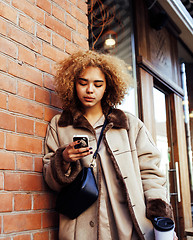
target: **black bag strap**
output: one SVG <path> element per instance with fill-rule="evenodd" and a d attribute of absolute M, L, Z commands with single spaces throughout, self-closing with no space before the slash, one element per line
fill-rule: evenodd
<path fill-rule="evenodd" d="M 100 134 L 100 135 L 97 142 L 97 148 L 94 154 L 93 153 L 93 158 L 91 163 L 90 166 L 90 167 L 94 167 L 96 158 L 97 156 L 98 150 L 102 139 L 104 130 L 108 122 L 107 117 L 106 117 L 102 128 Z"/>

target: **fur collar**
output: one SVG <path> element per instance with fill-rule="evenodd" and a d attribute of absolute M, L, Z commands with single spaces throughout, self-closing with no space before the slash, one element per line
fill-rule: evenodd
<path fill-rule="evenodd" d="M 93 128 L 87 120 L 82 114 L 82 113 L 78 111 L 74 112 L 67 111 L 63 111 L 59 119 L 58 125 L 60 126 L 58 127 L 65 127 L 69 125 L 73 125 L 73 127 L 78 128 L 86 128 L 90 130 L 91 131 L 93 131 Z M 108 122 L 108 126 L 110 123 L 112 127 L 117 128 L 123 128 L 128 130 L 129 126 L 128 127 L 128 122 L 127 118 L 125 114 L 122 110 L 118 109 L 112 109 L 111 113 L 107 116 Z"/>

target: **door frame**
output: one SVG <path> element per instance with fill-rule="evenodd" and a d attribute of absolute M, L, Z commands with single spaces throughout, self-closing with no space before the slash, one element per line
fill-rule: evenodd
<path fill-rule="evenodd" d="M 186 239 L 185 234 L 185 229 L 192 228 L 191 203 L 190 192 L 189 175 L 187 154 L 186 139 L 185 128 L 183 116 L 183 112 L 182 97 L 178 96 L 175 92 L 171 92 L 171 89 L 168 89 L 169 93 L 170 109 L 171 123 L 172 141 L 174 157 L 175 162 L 177 162 L 179 166 L 179 180 L 181 192 L 181 202 L 178 203 L 178 207 L 179 229 L 180 234 L 179 239 Z M 145 124 L 152 135 L 154 140 L 156 136 L 155 127 L 154 107 L 153 102 L 153 97 L 154 77 L 151 75 L 152 74 L 139 66 L 137 68 L 138 89 L 139 103 L 139 116 Z M 163 90 L 167 87 L 163 84 Z"/>

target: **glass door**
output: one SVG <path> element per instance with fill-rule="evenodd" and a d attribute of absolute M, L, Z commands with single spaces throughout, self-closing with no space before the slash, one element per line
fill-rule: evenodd
<path fill-rule="evenodd" d="M 156 144 L 161 153 L 161 162 L 160 169 L 165 173 L 167 180 L 167 196 L 174 210 L 175 222 L 177 235 L 180 236 L 179 231 L 178 203 L 181 201 L 180 195 L 179 178 L 178 166 L 178 162 L 174 162 L 173 148 L 173 144 L 171 122 L 171 116 L 169 95 L 158 89 L 154 87 L 153 90 L 154 105 L 155 125 L 155 136 Z"/>

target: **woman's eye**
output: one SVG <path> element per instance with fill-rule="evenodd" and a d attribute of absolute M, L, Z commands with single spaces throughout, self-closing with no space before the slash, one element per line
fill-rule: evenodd
<path fill-rule="evenodd" d="M 102 84 L 95 84 L 95 88 L 96 87 L 98 88 L 102 86 Z"/>
<path fill-rule="evenodd" d="M 87 84 L 84 82 L 80 82 L 78 83 L 82 86 L 86 86 Z"/>

